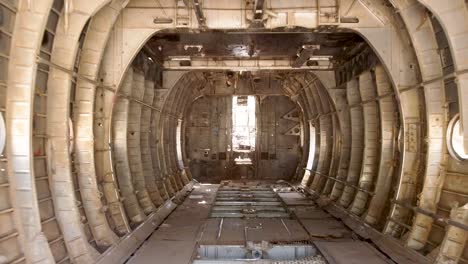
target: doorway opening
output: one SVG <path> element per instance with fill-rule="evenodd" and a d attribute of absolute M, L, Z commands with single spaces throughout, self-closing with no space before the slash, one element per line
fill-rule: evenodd
<path fill-rule="evenodd" d="M 256 101 L 255 96 L 232 96 L 232 149 L 235 156 L 235 164 L 252 164 L 252 159 L 250 154 L 255 151 L 256 143 Z"/>

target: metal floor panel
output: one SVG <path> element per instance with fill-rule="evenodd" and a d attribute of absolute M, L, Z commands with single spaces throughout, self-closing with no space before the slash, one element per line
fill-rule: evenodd
<path fill-rule="evenodd" d="M 254 261 L 250 260 L 196 260 L 192 263 L 194 264 L 253 264 L 251 263 L 260 264 L 326 264 L 322 257 L 318 256 L 314 257 L 311 257 L 303 259 L 293 260 L 258 260 Z"/>
<path fill-rule="evenodd" d="M 182 204 L 173 212 L 135 253 L 127 262 L 129 264 L 164 264 L 168 263 L 181 264 L 189 264 L 201 233 L 203 230 L 206 220 L 209 216 L 211 206 L 214 201 L 217 185 L 196 185 L 190 196 L 184 200 Z"/>
<path fill-rule="evenodd" d="M 317 250 L 314 245 L 306 244 L 299 244 L 295 245 L 274 245 L 268 246 L 262 253 L 258 253 L 259 251 L 252 250 L 258 254 L 256 257 L 252 255 L 252 251 L 243 245 L 201 245 L 198 249 L 198 256 L 202 259 L 234 260 L 237 259 L 258 259 L 261 255 L 264 259 L 279 260 L 284 260 L 303 259 L 307 257 L 314 256 L 317 254 Z"/>
<path fill-rule="evenodd" d="M 251 264 L 272 263 L 281 264 L 292 263 L 308 263 L 312 264 L 341 263 L 377 264 L 389 262 L 367 243 L 359 241 L 349 241 L 351 232 L 340 222 L 318 207 L 315 203 L 307 204 L 298 201 L 306 199 L 301 193 L 281 193 L 277 196 L 279 205 L 255 205 L 243 203 L 235 205 L 219 205 L 216 199 L 219 185 L 196 185 L 193 191 L 134 254 L 126 263 L 135 264 L 150 264 L 168 263 L 187 264 L 194 263 L 198 264 L 219 263 L 247 263 Z M 235 214 L 241 212 L 246 208 L 256 208 L 258 214 L 262 212 L 269 212 L 270 217 L 261 218 L 259 215 L 232 217 L 213 217 L 213 214 L 222 213 Z M 254 250 L 261 252 L 262 259 L 255 259 Z M 271 217 L 273 213 L 282 214 L 286 217 Z M 360 262 L 348 262 L 353 258 L 357 258 Z M 281 199 L 289 199 L 289 205 Z M 333 239 L 340 236 L 346 239 Z M 277 194 L 270 188 L 270 193 Z M 245 187 L 243 192 L 248 192 Z M 327 240 L 323 241 L 324 236 Z"/>
<path fill-rule="evenodd" d="M 250 186 L 223 185 L 217 190 L 216 200 L 211 213 L 211 217 L 216 218 L 289 218 L 290 216 L 289 212 L 285 208 L 280 196 L 269 186 L 258 186 L 254 185 Z"/>
<path fill-rule="evenodd" d="M 297 220 L 288 218 L 284 219 L 280 218 L 250 218 L 246 219 L 242 218 L 211 218 L 206 221 L 205 228 L 199 243 L 204 245 L 217 244 L 243 245 L 249 241 L 259 241 L 282 242 L 287 243 L 299 241 L 306 241 L 310 239 L 310 237 L 306 231 Z"/>
<path fill-rule="evenodd" d="M 336 241 L 330 242 L 322 241 L 318 241 L 314 243 L 320 251 L 323 256 L 324 256 L 328 263 L 333 264 L 382 264 L 395 263 L 385 257 L 368 243 L 360 241 Z"/>

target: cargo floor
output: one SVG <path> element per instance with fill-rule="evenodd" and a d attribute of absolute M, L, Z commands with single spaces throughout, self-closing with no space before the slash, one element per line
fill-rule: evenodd
<path fill-rule="evenodd" d="M 252 259 L 258 258 L 259 263 L 281 263 L 289 257 L 304 257 L 303 263 L 392 263 L 366 242 L 352 239 L 352 233 L 344 224 L 321 209 L 311 200 L 287 185 L 261 184 L 253 183 L 205 184 L 197 184 L 192 192 L 132 256 L 127 264 L 162 263 L 186 264 L 193 263 L 256 263 Z M 327 261 L 319 262 L 305 259 L 318 255 Z M 242 252 L 250 252 L 239 257 Z M 349 262 L 350 257 L 355 262 Z"/>

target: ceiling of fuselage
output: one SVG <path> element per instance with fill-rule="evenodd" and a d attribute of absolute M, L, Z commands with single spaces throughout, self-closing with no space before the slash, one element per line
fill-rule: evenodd
<path fill-rule="evenodd" d="M 358 35 L 350 32 L 330 33 L 307 32 L 273 31 L 260 32 L 256 31 L 243 32 L 235 31 L 203 31 L 205 32 L 193 33 L 186 32 L 182 33 L 169 32 L 156 34 L 149 42 L 147 46 L 159 60 L 170 60 L 178 57 L 189 56 L 192 58 L 212 58 L 221 60 L 232 59 L 289 58 L 287 59 L 296 58 L 302 49 L 306 46 L 314 46 L 313 56 L 325 56 L 337 63 L 348 60 L 361 51 L 366 45 L 365 41 Z"/>

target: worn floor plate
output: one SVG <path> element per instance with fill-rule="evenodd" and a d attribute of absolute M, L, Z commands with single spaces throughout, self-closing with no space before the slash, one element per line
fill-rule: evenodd
<path fill-rule="evenodd" d="M 360 241 L 344 241 L 340 242 L 336 241 L 332 242 L 318 241 L 314 243 L 325 258 L 330 264 L 384 264 L 393 263 L 382 255 L 368 243 Z"/>
<path fill-rule="evenodd" d="M 247 236 L 247 240 L 256 241 L 300 241 L 310 239 L 307 233 L 302 227 L 297 220 L 293 219 L 263 218 L 242 219 L 240 218 L 224 218 L 222 226 L 221 223 L 221 219 L 217 218 L 208 219 L 201 239 L 199 244 L 211 244 L 215 243 L 224 244 L 244 244 Z"/>
<path fill-rule="evenodd" d="M 275 192 L 273 188 L 265 186 L 258 186 L 254 185 L 250 186 L 225 185 L 220 187 L 217 192 L 214 206 L 212 209 L 211 217 L 216 218 L 289 218 L 290 214 L 286 210 L 280 196 Z"/>
<path fill-rule="evenodd" d="M 218 211 L 214 209 L 218 185 L 197 185 L 193 191 L 135 253 L 127 262 L 131 264 L 160 263 L 172 263 L 189 264 L 196 255 L 199 246 L 243 246 L 249 243 L 270 243 L 274 245 L 289 246 L 293 245 L 315 243 L 331 264 L 335 263 L 339 264 L 343 263 L 350 264 L 356 263 L 363 264 L 370 263 L 374 264 L 389 263 L 376 251 L 366 243 L 357 241 L 345 242 L 338 240 L 329 240 L 325 242 L 313 241 L 318 239 L 340 237 L 349 238 L 351 233 L 342 223 L 329 215 L 313 203 L 309 205 L 291 205 L 287 206 L 278 198 L 283 206 L 277 207 L 287 211 L 294 211 L 293 217 L 279 218 L 212 218 L 212 213 Z M 324 263 L 321 259 L 310 260 L 298 259 L 288 263 Z M 299 194 L 288 193 L 286 199 L 300 200 L 304 198 Z M 239 205 L 234 206 L 218 207 L 219 211 L 239 209 Z M 243 262 L 212 262 L 208 259 L 198 263 L 245 263 Z M 359 260 L 350 262 L 354 258 Z M 295 202 L 291 204 L 299 204 Z"/>
<path fill-rule="evenodd" d="M 295 214 L 297 218 L 302 219 L 322 219 L 333 218 L 332 216 L 323 210 L 315 206 L 299 206 L 289 209 Z"/>
<path fill-rule="evenodd" d="M 301 222 L 312 237 L 323 238 L 339 238 L 346 237 L 350 235 L 350 230 L 345 227 L 343 223 L 337 220 L 332 218 L 326 219 L 301 219 Z"/>
<path fill-rule="evenodd" d="M 214 201 L 217 185 L 198 185 L 189 197 L 178 207 L 135 253 L 133 257 L 129 259 L 127 263 L 131 264 L 168 263 L 189 264 L 197 242 L 206 220 L 209 216 L 211 206 Z"/>
<path fill-rule="evenodd" d="M 311 199 L 305 197 L 301 194 L 296 192 L 279 192 L 278 194 L 286 205 L 289 206 L 294 206 L 309 205 L 311 206 L 315 204 Z"/>

